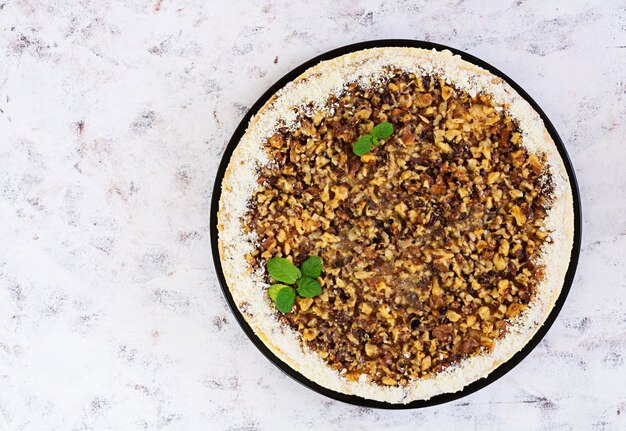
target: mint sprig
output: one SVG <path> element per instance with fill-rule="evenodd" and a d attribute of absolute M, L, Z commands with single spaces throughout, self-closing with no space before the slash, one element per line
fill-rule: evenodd
<path fill-rule="evenodd" d="M 392 124 L 385 121 L 374 126 L 371 133 L 362 136 L 353 144 L 353 151 L 357 156 L 361 156 L 370 152 L 373 145 L 377 147 L 380 145 L 379 140 L 388 138 L 393 134 L 394 128 Z"/>
<path fill-rule="evenodd" d="M 322 259 L 318 256 L 311 256 L 304 261 L 299 270 L 290 260 L 283 258 L 272 258 L 267 263 L 267 269 L 271 278 L 280 283 L 271 285 L 268 291 L 268 295 L 274 302 L 278 310 L 283 313 L 290 312 L 295 301 L 296 291 L 302 297 L 311 298 L 323 293 L 319 283 L 316 279 L 321 275 L 322 269 Z M 296 289 L 292 286 L 294 283 L 297 287 Z"/>

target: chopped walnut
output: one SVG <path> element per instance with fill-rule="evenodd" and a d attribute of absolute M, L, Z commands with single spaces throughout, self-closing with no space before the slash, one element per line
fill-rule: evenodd
<path fill-rule="evenodd" d="M 536 256 L 549 235 L 543 224 L 550 202 L 549 174 L 543 154 L 528 154 L 516 124 L 505 112 L 495 109 L 489 95 L 472 97 L 433 76 L 422 77 L 396 72 L 388 81 L 366 89 L 352 82 L 342 94 L 327 101 L 331 110 L 301 115 L 299 128 L 279 131 L 266 142 L 267 155 L 275 162 L 259 170 L 259 187 L 252 198 L 245 226 L 258 237 L 257 249 L 246 258 L 260 267 L 273 256 L 289 257 L 297 265 L 310 255 L 321 255 L 325 267 L 320 279 L 324 293 L 314 298 L 299 298 L 292 312 L 283 315 L 281 320 L 300 333 L 304 343 L 338 371 L 345 370 L 346 378 L 357 379 L 362 373 L 381 385 L 405 385 L 410 379 L 426 377 L 475 354 L 492 349 L 495 341 L 506 333 L 508 320 L 520 314 L 533 298 L 544 271 Z M 359 159 L 351 150 L 353 142 L 383 120 L 394 124 L 394 134 L 381 145 Z"/>

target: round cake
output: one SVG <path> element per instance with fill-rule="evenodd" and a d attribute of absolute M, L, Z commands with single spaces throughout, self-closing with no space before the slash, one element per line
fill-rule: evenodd
<path fill-rule="evenodd" d="M 256 334 L 277 357 L 307 378 L 330 390 L 388 403 L 405 403 L 459 390 L 493 371 L 525 346 L 548 317 L 560 293 L 572 250 L 574 218 L 571 187 L 561 156 L 537 112 L 507 82 L 447 51 L 412 48 L 373 48 L 352 53 L 317 64 L 281 89 L 257 112 L 232 155 L 223 180 L 218 219 L 220 257 L 227 285 L 238 308 Z"/>

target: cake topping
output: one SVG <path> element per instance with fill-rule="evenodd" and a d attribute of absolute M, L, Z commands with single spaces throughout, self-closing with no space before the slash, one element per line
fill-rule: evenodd
<path fill-rule="evenodd" d="M 304 343 L 337 370 L 344 370 L 350 380 L 364 374 L 380 385 L 405 385 L 413 378 L 426 377 L 475 354 L 492 349 L 495 341 L 507 332 L 507 320 L 520 314 L 532 299 L 545 270 L 537 258 L 543 243 L 551 240 L 543 222 L 550 204 L 550 177 L 542 155 L 527 152 L 515 122 L 505 112 L 495 109 L 489 95 L 472 96 L 445 83 L 435 76 L 417 76 L 399 71 L 373 88 L 351 83 L 341 95 L 328 99 L 329 114 L 302 115 L 299 127 L 274 134 L 265 144 L 271 163 L 260 170 L 258 189 L 252 197 L 245 224 L 258 237 L 258 245 L 247 259 L 258 267 L 271 266 L 279 256 L 305 268 L 307 255 L 319 255 L 328 266 L 319 279 L 323 289 L 316 297 L 299 296 L 281 320 L 300 333 Z M 370 152 L 351 151 L 367 135 L 372 136 Z M 385 139 L 385 145 L 377 146 L 373 139 Z"/>

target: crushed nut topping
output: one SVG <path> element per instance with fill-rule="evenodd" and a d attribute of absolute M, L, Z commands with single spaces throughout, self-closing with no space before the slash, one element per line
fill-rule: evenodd
<path fill-rule="evenodd" d="M 262 267 L 273 256 L 289 257 L 297 266 L 309 255 L 321 255 L 325 269 L 320 279 L 324 293 L 314 298 L 298 298 L 293 310 L 279 318 L 300 333 L 304 344 L 351 380 L 365 373 L 375 384 L 406 385 L 411 379 L 427 377 L 472 355 L 491 350 L 507 330 L 508 321 L 523 311 L 532 300 L 545 269 L 537 259 L 543 243 L 551 240 L 544 224 L 552 193 L 544 156 L 527 153 L 516 124 L 505 112 L 495 109 L 489 95 L 472 97 L 433 76 L 420 76 L 394 71 L 387 81 L 366 89 L 352 82 L 341 95 L 329 99 L 326 113 L 302 114 L 297 129 L 279 131 L 266 142 L 266 149 L 273 163 L 260 169 L 258 190 L 252 197 L 244 226 L 258 236 L 257 248 L 247 259 L 253 266 Z M 353 142 L 383 120 L 393 123 L 395 133 L 380 146 L 359 158 L 351 150 Z"/>

